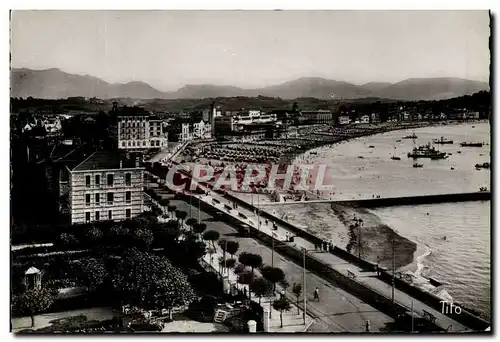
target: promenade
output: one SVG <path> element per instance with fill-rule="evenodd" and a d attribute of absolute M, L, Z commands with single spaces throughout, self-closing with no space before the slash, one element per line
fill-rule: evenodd
<path fill-rule="evenodd" d="M 293 242 L 288 244 L 299 250 L 304 249 L 308 251 L 308 255 L 324 263 L 333 269 L 347 276 L 353 277 L 359 282 L 388 298 L 392 298 L 392 287 L 383 281 L 377 278 L 375 272 L 366 272 L 362 268 L 328 252 L 321 252 L 315 251 L 314 244 L 302 238 L 295 237 Z M 470 330 L 462 324 L 445 315 L 422 302 L 412 298 L 407 294 L 395 288 L 394 295 L 394 301 L 403 306 L 409 311 L 413 308 L 415 315 L 422 317 L 424 316 L 424 310 L 436 317 L 435 324 L 442 329 L 450 331 L 466 331 Z M 283 226 L 262 218 L 258 219 L 256 213 L 243 207 L 237 206 L 238 207 L 227 212 L 236 219 L 248 224 L 262 232 L 270 236 L 274 232 L 278 238 L 276 239 L 283 241 L 285 236 L 293 236 L 294 234 Z M 233 202 L 218 194 L 211 192 L 209 196 L 197 195 L 203 201 L 215 206 L 224 211 L 228 211 L 226 206 L 233 207 Z M 219 204 L 213 204 L 213 198 L 220 202 Z M 247 218 L 242 218 L 239 213 L 244 214 Z M 273 224 L 278 228 L 273 231 Z"/>
<path fill-rule="evenodd" d="M 307 312 L 315 321 L 307 331 L 312 332 L 356 332 L 360 333 L 366 331 L 366 321 L 370 322 L 371 332 L 387 331 L 388 327 L 394 322 L 392 318 L 356 297 L 306 269 L 306 282 Z M 201 210 L 199 214 L 200 220 L 207 225 L 207 230 L 213 230 L 219 232 L 221 239 L 231 240 L 239 243 L 239 250 L 257 254 L 261 256 L 264 264 L 281 268 L 285 273 L 289 284 L 297 283 L 302 284 L 304 271 L 301 265 L 296 264 L 290 259 L 280 255 L 279 242 L 277 242 L 274 251 L 269 247 L 252 238 L 240 236 L 233 226 L 221 221 L 205 211 Z M 192 218 L 198 218 L 198 209 L 195 203 L 190 206 L 188 202 L 181 200 L 170 200 L 170 205 L 174 205 L 179 209 L 189 213 L 191 208 Z M 313 300 L 313 291 L 317 286 L 319 289 L 321 301 L 317 302 Z M 297 301 L 290 289 L 286 293 L 287 298 L 293 303 Z M 301 295 L 298 307 L 303 308 L 303 299 Z M 218 259 L 214 257 L 215 262 Z"/>
<path fill-rule="evenodd" d="M 366 272 L 360 267 L 330 253 L 321 252 L 315 251 L 315 247 L 313 243 L 304 239 L 299 237 L 295 237 L 293 242 L 287 244 L 300 251 L 306 250 L 309 256 L 315 258 L 321 262 L 329 266 L 334 270 L 346 276 L 355 278 L 357 282 L 362 284 L 377 292 L 387 298 L 392 298 L 392 287 L 376 277 L 373 272 Z M 241 222 L 246 224 L 271 237 L 274 233 L 277 241 L 285 241 L 287 236 L 294 236 L 294 233 L 285 227 L 275 222 L 258 217 L 257 210 L 253 211 L 235 204 L 230 200 L 219 194 L 207 189 L 200 185 L 200 188 L 210 195 L 193 195 L 202 201 L 222 211 L 226 212 L 234 218 Z M 394 302 L 404 307 L 409 311 L 413 309 L 413 311 L 416 317 L 425 317 L 425 312 L 429 313 L 435 317 L 435 324 L 443 330 L 452 331 L 469 331 L 470 329 L 446 315 L 441 313 L 424 303 L 411 297 L 407 294 L 395 288 L 394 293 Z M 276 229 L 272 229 L 274 225 Z"/>

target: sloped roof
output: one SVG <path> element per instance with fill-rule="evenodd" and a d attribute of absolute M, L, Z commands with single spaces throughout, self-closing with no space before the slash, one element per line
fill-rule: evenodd
<path fill-rule="evenodd" d="M 131 155 L 127 158 L 127 154 L 117 151 L 113 151 L 101 150 L 93 153 L 86 159 L 81 163 L 75 167 L 72 171 L 100 170 L 107 169 L 120 169 L 120 161 L 122 161 L 122 168 L 135 168 L 135 158 Z"/>
<path fill-rule="evenodd" d="M 25 273 L 26 275 L 33 274 L 37 274 L 41 273 L 41 271 L 35 267 L 30 267 Z"/>

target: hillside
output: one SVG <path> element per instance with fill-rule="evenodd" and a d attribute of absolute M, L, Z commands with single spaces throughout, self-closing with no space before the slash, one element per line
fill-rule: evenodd
<path fill-rule="evenodd" d="M 11 97 L 29 97 L 45 99 L 56 99 L 81 96 L 86 97 L 95 97 L 103 99 L 118 98 L 145 99 L 201 99 L 223 97 L 235 97 L 239 96 L 252 97 L 262 96 L 285 99 L 306 98 L 314 98 L 324 100 L 329 100 L 371 98 L 381 98 L 397 100 L 437 100 L 469 95 L 482 90 L 490 90 L 487 83 L 455 78 L 412 78 L 394 84 L 379 82 L 370 82 L 363 85 L 356 85 L 348 82 L 317 78 L 306 77 L 272 86 L 254 89 L 245 89 L 232 86 L 224 86 L 207 84 L 201 85 L 187 85 L 173 92 L 162 92 L 143 82 L 135 82 L 110 84 L 94 76 L 69 74 L 58 69 L 35 70 L 27 69 L 12 69 L 11 74 Z"/>

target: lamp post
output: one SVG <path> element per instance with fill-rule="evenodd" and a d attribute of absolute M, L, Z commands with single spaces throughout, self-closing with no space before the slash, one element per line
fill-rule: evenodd
<path fill-rule="evenodd" d="M 272 232 L 271 236 L 272 238 L 272 253 L 271 266 L 274 267 L 274 242 L 275 232 Z"/>
<path fill-rule="evenodd" d="M 189 211 L 189 218 L 192 218 L 192 195 L 194 194 L 190 193 L 190 200 L 189 204 L 190 202 Z"/>
<path fill-rule="evenodd" d="M 392 243 L 392 303 L 394 303 L 395 291 L 395 241 L 393 238 Z"/>
<path fill-rule="evenodd" d="M 414 332 L 414 302 L 412 299 L 411 304 L 411 332 Z"/>
<path fill-rule="evenodd" d="M 226 256 L 227 244 L 227 240 L 225 240 L 225 244 L 223 245 L 225 245 L 223 253 L 224 267 L 225 271 L 227 271 L 226 264 Z"/>
<path fill-rule="evenodd" d="M 303 318 L 304 326 L 306 323 L 306 313 L 307 297 L 306 278 L 306 254 L 307 250 L 306 249 L 302 247 L 303 257 L 303 286 L 304 290 L 303 301 Z"/>
<path fill-rule="evenodd" d="M 198 223 L 200 223 L 200 209 L 201 199 L 203 196 L 201 193 L 200 196 L 198 199 Z"/>

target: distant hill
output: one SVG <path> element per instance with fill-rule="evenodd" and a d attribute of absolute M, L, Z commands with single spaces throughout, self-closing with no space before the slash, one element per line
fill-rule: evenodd
<path fill-rule="evenodd" d="M 26 69 L 13 69 L 11 72 L 11 96 L 16 97 L 27 97 L 55 99 L 79 96 L 87 97 L 110 98 L 120 97 L 141 98 L 149 98 L 162 97 L 163 93 L 142 82 L 131 82 L 124 84 L 111 84 L 95 77 L 70 74 L 57 69 L 36 70 Z"/>
<path fill-rule="evenodd" d="M 368 83 L 361 85 L 361 87 L 373 93 L 378 93 L 382 90 L 386 88 L 391 85 L 391 83 L 385 82 L 368 82 Z"/>
<path fill-rule="evenodd" d="M 245 89 L 232 86 L 223 86 L 207 84 L 203 85 L 187 85 L 173 92 L 162 92 L 143 82 L 131 82 L 123 84 L 111 84 L 93 76 L 69 74 L 58 69 L 35 70 L 27 69 L 11 69 L 11 97 L 28 97 L 52 99 L 80 96 L 87 97 L 95 97 L 103 99 L 118 98 L 147 99 L 195 99 L 244 96 L 249 97 L 263 96 L 290 99 L 298 98 L 339 99 L 382 98 L 400 100 L 437 100 L 472 94 L 481 90 L 490 90 L 487 83 L 455 78 L 412 78 L 394 84 L 379 82 L 370 82 L 363 85 L 355 85 L 347 82 L 318 78 L 302 78 L 277 85 L 255 89 Z"/>
<path fill-rule="evenodd" d="M 393 84 L 392 84 L 385 88 L 380 90 L 380 96 L 385 97 L 389 97 L 393 99 L 406 100 L 438 100 L 462 96 L 465 95 L 470 95 L 482 90 L 489 90 L 489 86 L 488 83 L 456 78 L 412 78 Z"/>

